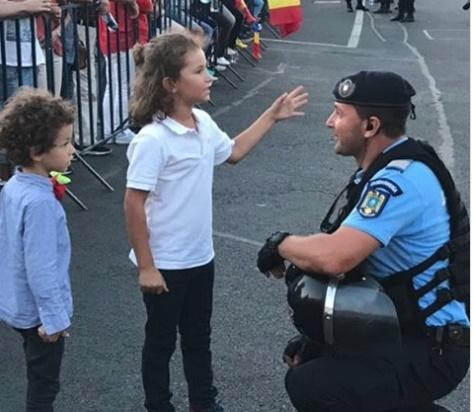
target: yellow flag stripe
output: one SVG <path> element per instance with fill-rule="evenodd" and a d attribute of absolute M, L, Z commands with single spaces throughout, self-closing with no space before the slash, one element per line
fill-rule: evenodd
<path fill-rule="evenodd" d="M 281 8 L 288 7 L 300 6 L 301 2 L 300 0 L 268 0 L 268 5 L 270 10 L 275 9 Z"/>

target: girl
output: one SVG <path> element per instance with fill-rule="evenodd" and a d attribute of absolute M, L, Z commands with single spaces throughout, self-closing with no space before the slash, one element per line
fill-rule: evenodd
<path fill-rule="evenodd" d="M 181 346 L 191 412 L 224 411 L 215 400 L 217 391 L 213 384 L 210 344 L 213 281 L 214 277 L 214 253 L 212 239 L 212 195 L 213 167 L 226 161 L 233 164 L 237 163 L 249 153 L 277 121 L 303 115 L 298 109 L 308 101 L 308 96 L 301 86 L 281 96 L 247 129 L 231 140 L 216 124 L 206 112 L 193 108 L 197 104 L 209 100 L 212 81 L 206 70 L 206 58 L 201 48 L 187 35 L 175 33 L 159 36 L 146 45 L 135 46 L 135 60 L 139 69 L 131 109 L 132 120 L 143 128 L 130 144 L 127 154 L 129 161 L 125 199 L 125 210 L 128 232 L 132 247 L 130 258 L 138 267 L 139 282 L 147 312 L 142 360 L 142 375 L 145 393 L 145 406 L 148 411 L 173 412 L 169 382 L 169 361 L 175 349 L 177 326 L 181 336 Z"/>

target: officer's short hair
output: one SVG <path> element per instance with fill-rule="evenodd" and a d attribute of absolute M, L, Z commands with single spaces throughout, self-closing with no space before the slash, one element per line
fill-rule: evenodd
<path fill-rule="evenodd" d="M 333 93 L 337 102 L 353 105 L 361 119 L 367 119 L 372 116 L 378 117 L 381 121 L 381 128 L 388 137 L 398 137 L 406 132 L 405 126 L 407 118 L 411 111 L 414 117 L 414 106 L 410 100 L 416 93 L 411 84 L 398 74 L 392 72 L 376 71 L 360 71 L 360 72 L 347 76 L 337 82 L 334 88 Z"/>

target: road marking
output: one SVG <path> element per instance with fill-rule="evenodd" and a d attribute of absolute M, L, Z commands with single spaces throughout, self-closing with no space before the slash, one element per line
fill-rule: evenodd
<path fill-rule="evenodd" d="M 314 0 L 313 3 L 314 4 L 339 4 L 342 2 L 339 0 Z"/>
<path fill-rule="evenodd" d="M 357 10 L 352 30 L 347 46 L 349 48 L 357 48 L 359 43 L 360 38 L 363 25 L 364 11 L 360 10 Z"/>
<path fill-rule="evenodd" d="M 370 12 L 368 15 L 369 17 L 372 31 L 377 35 L 382 42 L 386 42 L 387 41 L 381 34 L 377 29 L 375 25 L 375 20 L 372 14 Z"/>
<path fill-rule="evenodd" d="M 346 45 L 342 45 L 326 43 L 311 42 L 301 41 L 287 40 L 268 38 L 263 38 L 264 42 L 277 43 L 293 45 L 315 46 L 335 47 L 342 48 L 347 48 L 347 46 Z"/>
<path fill-rule="evenodd" d="M 213 233 L 214 236 L 232 240 L 243 243 L 248 244 L 259 247 L 260 247 L 264 246 L 262 242 L 258 242 L 253 240 L 238 236 L 232 235 L 232 234 L 215 231 Z"/>
<path fill-rule="evenodd" d="M 436 81 L 430 72 L 429 68 L 423 55 L 419 52 L 417 48 L 408 43 L 408 33 L 406 29 L 403 25 L 400 25 L 404 33 L 404 38 L 403 42 L 412 52 L 415 56 L 421 69 L 422 74 L 426 77 L 433 100 L 439 126 L 438 131 L 441 137 L 442 142 L 439 149 L 440 155 L 447 167 L 449 169 L 454 172 L 454 142 L 449 124 L 447 118 L 445 109 L 442 100 L 442 93 L 437 87 Z"/>
<path fill-rule="evenodd" d="M 212 113 L 212 118 L 216 118 L 226 113 L 230 110 L 240 105 L 245 101 L 254 97 L 258 92 L 261 89 L 274 80 L 274 77 L 270 77 L 260 83 L 255 87 L 248 91 L 241 99 L 237 100 L 232 103 L 221 108 Z"/>
<path fill-rule="evenodd" d="M 429 34 L 427 30 L 423 30 L 423 32 L 425 35 L 429 40 L 433 40 L 433 37 Z"/>

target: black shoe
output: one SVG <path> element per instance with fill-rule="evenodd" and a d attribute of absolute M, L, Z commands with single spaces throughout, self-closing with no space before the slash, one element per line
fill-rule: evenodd
<path fill-rule="evenodd" d="M 465 10 L 469 10 L 470 8 L 470 1 L 469 1 L 461 7 L 463 8 L 461 9 Z"/>
<path fill-rule="evenodd" d="M 358 6 L 360 5 L 356 6 L 356 10 L 368 11 L 370 10 L 362 5 Z"/>
<path fill-rule="evenodd" d="M 403 20 L 402 18 L 401 22 L 410 23 L 410 22 L 414 22 L 415 20 L 413 15 L 407 15 Z"/>
<path fill-rule="evenodd" d="M 347 12 L 352 13 L 354 12 L 354 10 L 352 6 L 350 5 L 348 5 L 347 8 Z"/>
<path fill-rule="evenodd" d="M 112 149 L 107 147 L 103 146 L 100 145 L 93 148 L 92 149 L 85 152 L 84 155 L 97 156 L 104 156 L 109 155 L 112 151 Z"/>
<path fill-rule="evenodd" d="M 402 15 L 398 14 L 398 15 L 390 19 L 390 21 L 403 21 L 404 19 L 404 17 Z"/>

